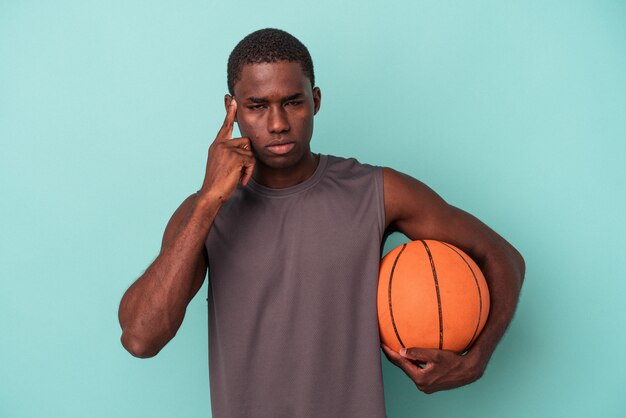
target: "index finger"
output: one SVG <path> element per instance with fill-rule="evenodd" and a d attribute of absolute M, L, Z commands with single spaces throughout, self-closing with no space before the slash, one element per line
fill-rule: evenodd
<path fill-rule="evenodd" d="M 217 135 L 216 141 L 220 141 L 232 139 L 232 134 L 235 117 L 236 116 L 237 104 L 234 98 L 232 98 L 227 110 L 226 116 L 224 122 Z"/>

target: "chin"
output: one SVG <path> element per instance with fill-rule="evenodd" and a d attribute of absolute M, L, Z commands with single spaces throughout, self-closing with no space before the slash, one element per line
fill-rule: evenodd
<path fill-rule="evenodd" d="M 257 161 L 262 165 L 272 169 L 286 169 L 293 168 L 297 166 L 302 163 L 308 154 L 306 152 L 302 154 L 291 153 L 283 156 L 267 155 L 257 156 Z"/>
<path fill-rule="evenodd" d="M 296 158 L 292 157 L 271 157 L 267 158 L 258 159 L 261 165 L 274 169 L 286 169 L 291 168 L 297 166 L 300 160 Z"/>

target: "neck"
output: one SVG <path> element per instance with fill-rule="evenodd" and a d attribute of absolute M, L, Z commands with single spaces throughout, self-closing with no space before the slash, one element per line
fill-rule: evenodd
<path fill-rule="evenodd" d="M 319 160 L 319 156 L 309 152 L 295 167 L 283 168 L 273 168 L 257 163 L 253 177 L 256 182 L 266 187 L 280 189 L 294 186 L 306 180 L 313 175 L 317 167 Z"/>

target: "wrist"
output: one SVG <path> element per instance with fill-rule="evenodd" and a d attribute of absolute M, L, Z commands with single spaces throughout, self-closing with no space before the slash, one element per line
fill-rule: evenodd
<path fill-rule="evenodd" d="M 480 341 L 476 341 L 465 354 L 465 356 L 472 368 L 481 374 L 485 370 L 486 366 L 489 361 L 493 351 L 489 349 L 480 343 Z"/>
<path fill-rule="evenodd" d="M 211 215 L 215 214 L 218 212 L 225 200 L 220 194 L 215 192 L 209 191 L 205 191 L 201 190 L 197 191 L 195 195 L 194 207 L 194 211 L 198 211 L 204 213 L 202 214 Z"/>
<path fill-rule="evenodd" d="M 227 200 L 223 194 L 219 191 L 213 188 L 206 189 L 203 187 L 196 192 L 196 204 L 201 205 L 206 207 L 218 205 L 219 206 Z"/>

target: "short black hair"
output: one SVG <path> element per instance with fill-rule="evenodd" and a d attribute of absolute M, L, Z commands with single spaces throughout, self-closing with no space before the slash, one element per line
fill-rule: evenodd
<path fill-rule="evenodd" d="M 308 50 L 305 45 L 292 35 L 283 30 L 271 28 L 266 28 L 254 32 L 248 35 L 237 44 L 229 56 L 227 68 L 227 80 L 229 93 L 234 95 L 234 86 L 239 81 L 244 64 L 272 63 L 282 61 L 295 62 L 299 63 L 305 76 L 309 78 L 312 87 L 315 86 L 313 63 Z"/>

